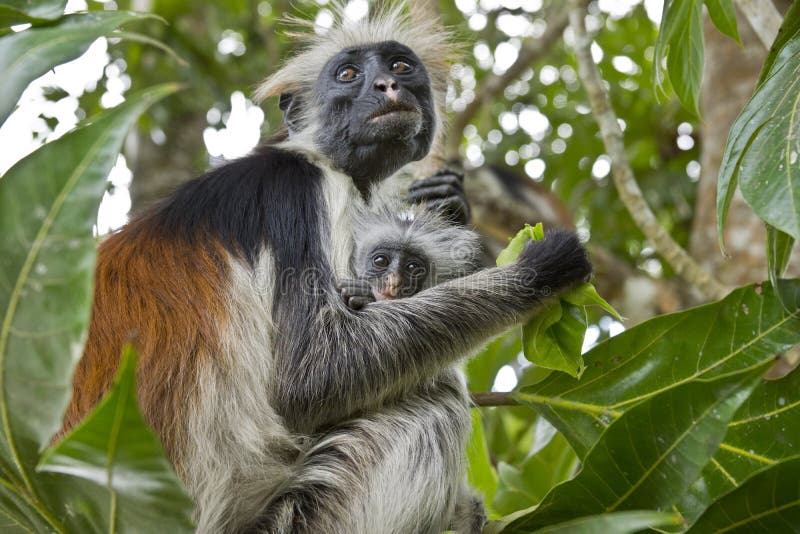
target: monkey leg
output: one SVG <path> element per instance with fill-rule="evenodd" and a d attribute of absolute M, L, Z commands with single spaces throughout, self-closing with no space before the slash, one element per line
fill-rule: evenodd
<path fill-rule="evenodd" d="M 252 531 L 263 533 L 337 533 L 370 534 L 376 532 L 395 534 L 438 534 L 454 522 L 455 513 L 465 507 L 463 525 L 477 524 L 475 500 L 460 504 L 465 500 L 463 452 L 469 431 L 469 410 L 462 381 L 455 371 L 446 371 L 430 384 L 384 408 L 337 426 L 322 436 L 303 457 L 296 475 L 270 504 Z M 458 530 L 466 533 L 479 532 L 474 530 Z"/>

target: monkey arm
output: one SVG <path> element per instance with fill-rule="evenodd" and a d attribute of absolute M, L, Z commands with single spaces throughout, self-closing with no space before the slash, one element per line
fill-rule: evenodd
<path fill-rule="evenodd" d="M 307 343 L 301 344 L 300 336 L 288 336 L 277 360 L 276 406 L 292 429 L 309 432 L 374 407 L 428 381 L 440 371 L 484 342 L 530 314 L 542 300 L 587 278 L 592 269 L 574 234 L 552 233 L 545 240 L 529 244 L 516 265 L 490 269 L 427 289 L 409 298 L 373 303 L 358 312 L 347 310 L 336 294 L 308 327 Z"/>

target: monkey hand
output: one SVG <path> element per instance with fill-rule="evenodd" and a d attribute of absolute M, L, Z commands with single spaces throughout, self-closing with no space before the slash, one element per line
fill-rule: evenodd
<path fill-rule="evenodd" d="M 346 306 L 353 310 L 360 310 L 367 304 L 375 301 L 371 285 L 365 279 L 345 279 L 338 282 L 336 286 L 338 292 L 342 298 Z"/>
<path fill-rule="evenodd" d="M 409 188 L 409 193 L 405 198 L 406 202 L 424 204 L 430 209 L 439 211 L 451 221 L 463 225 L 470 222 L 470 209 L 463 186 L 464 174 L 445 168 L 430 177 L 413 182 Z"/>
<path fill-rule="evenodd" d="M 585 249 L 575 233 L 562 230 L 555 230 L 546 233 L 543 240 L 528 242 L 519 257 L 517 264 L 521 270 L 525 285 L 539 296 L 545 297 L 590 280 L 592 273 L 592 267 Z"/>

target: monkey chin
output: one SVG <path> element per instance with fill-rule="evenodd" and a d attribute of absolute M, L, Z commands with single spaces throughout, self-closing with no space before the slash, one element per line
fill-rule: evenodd
<path fill-rule="evenodd" d="M 378 289 L 373 289 L 373 295 L 376 301 L 391 300 L 395 300 L 400 298 L 398 294 L 389 292 L 382 291 Z"/>
<path fill-rule="evenodd" d="M 364 138 L 370 138 L 372 143 L 380 142 L 399 141 L 411 139 L 418 135 L 422 128 L 422 117 L 420 113 L 416 111 L 400 110 L 394 110 L 371 118 L 364 122 L 363 128 Z"/>

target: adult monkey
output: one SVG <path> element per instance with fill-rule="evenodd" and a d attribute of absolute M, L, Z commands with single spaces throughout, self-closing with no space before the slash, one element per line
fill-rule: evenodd
<path fill-rule="evenodd" d="M 443 95 L 445 34 L 430 20 L 411 20 L 399 6 L 392 6 L 355 25 L 339 25 L 321 37 L 310 36 L 307 48 L 262 85 L 261 96 L 279 96 L 289 134 L 285 141 L 257 149 L 252 155 L 231 162 L 188 184 L 100 245 L 92 319 L 84 355 L 76 370 L 72 399 L 65 416 L 64 431 L 78 423 L 111 385 L 122 343 L 134 333 L 139 352 L 139 401 L 146 419 L 153 426 L 196 502 L 198 532 L 368 532 L 427 533 L 452 528 L 465 532 L 478 531 L 483 520 L 480 505 L 464 487 L 462 451 L 470 423 L 463 381 L 453 367 L 464 354 L 533 311 L 543 296 L 587 278 L 591 267 L 575 235 L 555 233 L 525 249 L 516 265 L 489 270 L 427 289 L 409 298 L 377 302 L 356 313 L 345 306 L 335 288 L 335 279 L 351 276 L 351 214 L 363 208 L 378 183 L 401 166 L 426 154 L 438 125 Z"/>

